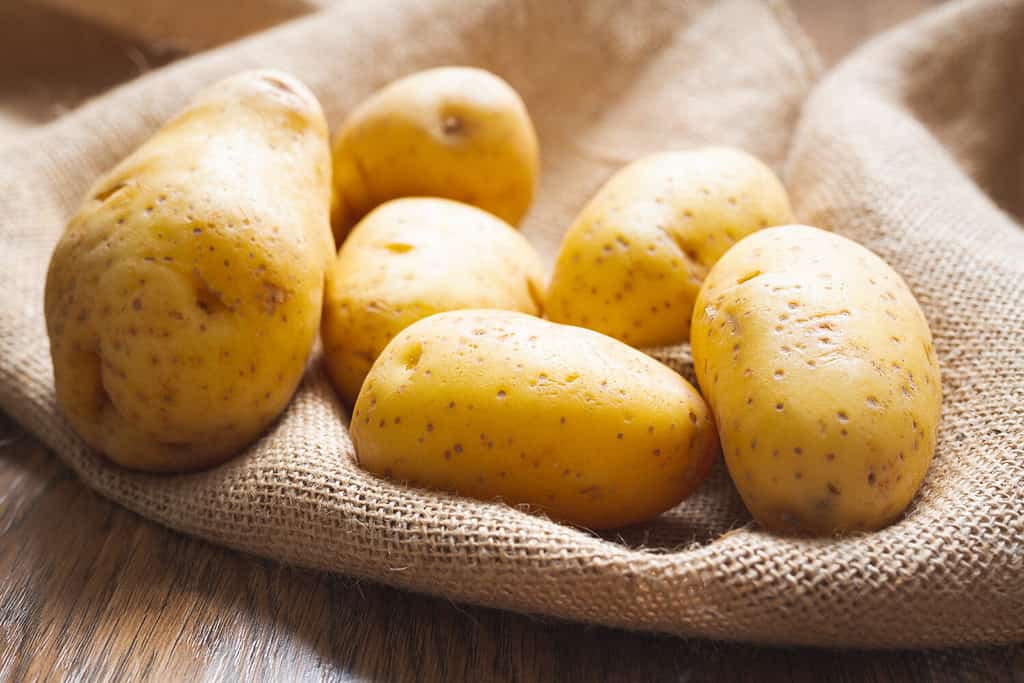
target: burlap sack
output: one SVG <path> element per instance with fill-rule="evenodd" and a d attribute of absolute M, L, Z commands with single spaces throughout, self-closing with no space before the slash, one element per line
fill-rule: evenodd
<path fill-rule="evenodd" d="M 150 43 L 157 43 L 192 51 L 204 50 L 320 9 L 338 0 L 67 0 L 36 0 L 40 3 L 112 28 L 120 33 L 143 39 Z"/>
<path fill-rule="evenodd" d="M 1019 135 L 1020 100 L 1009 97 L 1022 72 L 1016 41 L 1024 36 L 1024 2 L 953 4 L 877 42 L 851 59 L 818 88 L 795 125 L 815 73 L 812 58 L 782 7 L 753 0 L 653 4 L 530 0 L 394 0 L 384 3 L 351 2 L 146 76 L 0 149 L 0 406 L 45 442 L 94 489 L 151 519 L 210 541 L 304 566 L 343 572 L 457 600 L 631 628 L 759 642 L 886 647 L 1004 642 L 1024 638 L 1024 413 L 1024 305 L 1024 233 L 984 192 L 1010 210 L 1022 208 Z M 788 154 L 788 178 L 800 218 L 858 239 L 887 258 L 908 279 L 932 323 L 945 380 L 946 408 L 938 453 L 925 486 L 904 520 L 881 532 L 837 541 L 775 538 L 753 527 L 721 469 L 689 501 L 648 525 L 598 537 L 504 507 L 394 486 L 355 468 L 341 410 L 316 360 L 289 410 L 263 439 L 235 460 L 207 473 L 167 478 L 132 474 L 110 465 L 75 438 L 56 410 L 41 307 L 43 278 L 50 250 L 88 183 L 138 144 L 201 86 L 244 67 L 273 66 L 291 70 L 314 88 L 335 124 L 356 101 L 396 75 L 442 63 L 476 64 L 503 74 L 523 94 L 539 128 L 544 159 L 542 191 L 523 231 L 550 260 L 563 230 L 589 194 L 619 165 L 651 151 L 709 143 L 741 145 L 779 167 Z M 666 349 L 656 354 L 685 371 L 686 349 Z"/>

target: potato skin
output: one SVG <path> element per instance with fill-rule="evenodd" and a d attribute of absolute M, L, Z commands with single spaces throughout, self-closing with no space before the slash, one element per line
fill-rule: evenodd
<path fill-rule="evenodd" d="M 374 360 L 397 333 L 417 320 L 442 311 L 471 308 L 508 309 L 539 316 L 543 285 L 543 268 L 538 255 L 522 235 L 495 216 L 466 204 L 438 198 L 403 198 L 380 205 L 358 224 L 342 247 L 328 272 L 322 333 L 326 362 L 334 385 L 348 404 L 352 405 Z"/>
<path fill-rule="evenodd" d="M 483 499 L 499 498 L 510 504 L 527 503 L 555 519 L 595 529 L 618 527 L 648 519 L 676 505 L 704 479 L 719 448 L 713 422 L 704 400 L 681 376 L 649 357 L 613 339 L 585 329 L 560 325 L 516 312 L 473 310 L 441 313 L 416 322 L 395 337 L 375 363 L 354 406 L 351 432 L 361 466 L 379 475 Z"/>
<path fill-rule="evenodd" d="M 757 229 L 793 221 L 787 192 L 771 170 L 754 157 L 740 150 L 725 148 L 703 148 L 690 151 L 673 151 L 646 156 L 619 171 L 602 187 L 569 228 L 560 246 L 545 305 L 549 320 L 588 327 L 638 347 L 666 345 L 688 341 L 693 305 L 706 272 L 731 245 Z"/>
<path fill-rule="evenodd" d="M 527 211 L 534 195 L 539 165 L 538 143 L 534 128 L 522 99 L 504 80 L 480 68 L 444 67 L 414 73 L 391 83 L 367 99 L 350 114 L 333 142 L 334 187 L 332 224 L 339 245 L 351 227 L 376 206 L 390 199 L 409 196 L 431 196 L 448 198 L 480 207 L 516 227 Z"/>
<path fill-rule="evenodd" d="M 209 466 L 225 460 L 259 435 L 287 404 L 301 377 L 319 325 L 324 271 L 334 251 L 329 224 L 330 161 L 326 125 L 319 104 L 305 86 L 286 73 L 260 71 L 243 73 L 211 86 L 157 133 L 93 186 L 54 251 L 47 276 L 45 308 L 59 405 L 76 431 L 90 444 L 124 467 L 150 471 L 183 471 Z"/>
<path fill-rule="evenodd" d="M 716 264 L 705 281 L 694 310 L 692 349 L 698 380 L 716 418 L 728 469 L 750 512 L 767 529 L 787 533 L 820 535 L 881 528 L 899 517 L 918 489 L 934 453 L 941 408 L 940 374 L 927 321 L 907 285 L 885 262 L 863 247 L 843 237 L 807 226 L 787 226 L 760 231 L 740 242 Z"/>

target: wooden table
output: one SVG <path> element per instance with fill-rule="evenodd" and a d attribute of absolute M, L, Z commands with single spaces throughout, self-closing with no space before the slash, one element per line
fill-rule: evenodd
<path fill-rule="evenodd" d="M 1024 647 L 932 652 L 845 653 L 816 650 L 771 649 L 644 635 L 503 613 L 410 594 L 344 577 L 303 571 L 215 547 L 156 526 L 94 494 L 41 445 L 0 414 L 0 679 L 27 680 L 64 677 L 84 679 L 375 680 L 798 680 L 1024 680 Z M 797 0 L 792 3 L 828 62 L 834 61 L 867 36 L 932 4 L 925 0 Z"/>

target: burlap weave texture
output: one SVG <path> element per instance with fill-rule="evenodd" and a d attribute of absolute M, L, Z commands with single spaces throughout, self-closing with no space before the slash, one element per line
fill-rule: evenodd
<path fill-rule="evenodd" d="M 783 7 L 759 1 L 596 3 L 532 0 L 396 0 L 384 3 L 347 2 L 144 76 L 0 148 L 0 406 L 51 447 L 95 490 L 159 523 L 221 544 L 295 564 L 357 575 L 458 600 L 631 628 L 762 642 L 891 647 L 1001 642 L 1024 639 L 1024 235 L 1013 214 L 1024 209 L 1024 142 L 1018 131 L 1024 108 L 1018 87 L 1024 74 L 1024 2 L 953 3 L 872 43 L 815 85 L 815 63 Z M 209 472 L 175 477 L 142 476 L 118 469 L 84 447 L 62 420 L 53 400 L 52 375 L 42 317 L 42 287 L 49 252 L 89 182 L 131 150 L 204 85 L 245 67 L 268 66 L 290 70 L 314 88 L 335 126 L 356 102 L 394 77 L 428 66 L 451 63 L 480 65 L 506 77 L 523 95 L 539 129 L 543 161 L 541 189 L 523 230 L 550 263 L 562 233 L 588 196 L 620 165 L 649 152 L 707 144 L 740 145 L 783 170 L 800 220 L 853 237 L 883 256 L 908 280 L 931 322 L 944 375 L 945 409 L 937 456 L 924 487 L 904 520 L 881 532 L 838 540 L 785 540 L 754 529 L 721 469 L 690 500 L 653 523 L 600 537 L 507 508 L 391 485 L 355 468 L 343 413 L 316 360 L 289 410 L 265 437 L 233 461 Z M 688 352 L 679 347 L 654 354 L 684 372 Z"/>

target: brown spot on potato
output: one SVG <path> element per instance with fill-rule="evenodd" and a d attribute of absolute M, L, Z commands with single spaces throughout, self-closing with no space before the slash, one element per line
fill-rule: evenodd
<path fill-rule="evenodd" d="M 273 315 L 279 305 L 284 303 L 287 297 L 287 293 L 285 289 L 270 281 L 265 280 L 261 283 L 263 290 L 263 297 L 262 302 L 264 312 L 269 315 Z"/>
<path fill-rule="evenodd" d="M 225 303 L 220 293 L 209 286 L 209 284 L 197 269 L 193 269 L 192 275 L 193 283 L 196 299 L 196 305 L 207 314 L 213 314 L 232 311 L 231 307 Z"/>
<path fill-rule="evenodd" d="M 423 351 L 422 344 L 415 342 L 405 349 L 401 357 L 401 362 L 407 370 L 412 370 L 419 364 Z"/>
<path fill-rule="evenodd" d="M 458 136 L 464 134 L 465 130 L 465 123 L 462 117 L 450 113 L 442 116 L 442 131 L 447 136 Z"/>

